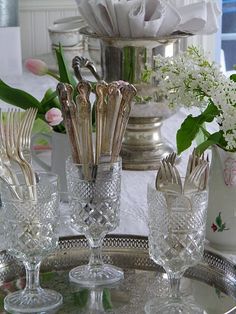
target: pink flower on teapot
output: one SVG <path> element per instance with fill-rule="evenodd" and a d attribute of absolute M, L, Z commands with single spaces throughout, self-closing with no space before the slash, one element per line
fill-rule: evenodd
<path fill-rule="evenodd" d="M 227 186 L 236 186 L 236 160 L 230 157 L 229 157 L 225 160 L 224 165 L 224 181 Z"/>

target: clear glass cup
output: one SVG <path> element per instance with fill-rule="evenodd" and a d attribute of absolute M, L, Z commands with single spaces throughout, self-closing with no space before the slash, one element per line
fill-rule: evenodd
<path fill-rule="evenodd" d="M 90 252 L 89 264 L 76 267 L 70 271 L 69 276 L 71 281 L 87 287 L 93 287 L 110 284 L 118 281 L 123 278 L 123 271 L 117 267 L 103 263 L 101 253 L 102 243 L 105 236 L 108 232 L 112 231 L 118 226 L 120 219 L 120 200 L 121 178 L 121 161 L 113 163 L 101 163 L 97 169 L 88 165 L 81 165 L 72 163 L 70 157 L 66 164 L 67 180 L 68 184 L 69 200 L 71 215 L 71 226 L 80 233 L 84 234 L 89 244 Z M 96 175 L 93 174 L 96 170 Z"/>
<path fill-rule="evenodd" d="M 4 221 L 5 237 L 7 242 L 8 252 L 23 262 L 26 272 L 26 285 L 24 289 L 7 295 L 4 300 L 4 306 L 7 311 L 15 313 L 32 313 L 49 311 L 59 307 L 62 303 L 62 295 L 52 290 L 44 289 L 40 287 L 39 276 L 40 266 L 42 259 L 57 247 L 59 236 L 58 230 L 59 226 L 59 207 L 58 176 L 50 173 L 43 173 L 37 172 L 38 183 L 34 186 L 28 186 L 24 184 L 12 185 L 1 184 L 1 192 L 2 206 Z"/>
<path fill-rule="evenodd" d="M 149 185 L 147 198 L 148 202 L 149 245 L 149 253 L 154 262 L 162 266 L 166 272 L 170 285 L 170 295 L 166 298 L 161 298 L 149 301 L 145 307 L 146 313 L 202 313 L 202 310 L 198 308 L 195 304 L 191 304 L 181 297 L 180 290 L 180 281 L 184 273 L 188 268 L 193 266 L 200 262 L 203 256 L 204 250 L 204 245 L 208 199 L 208 194 L 207 190 L 191 193 L 186 196 L 182 194 L 161 192 L 157 190 Z"/>

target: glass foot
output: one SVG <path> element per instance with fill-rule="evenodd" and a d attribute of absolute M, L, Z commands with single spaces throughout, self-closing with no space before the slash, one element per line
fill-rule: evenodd
<path fill-rule="evenodd" d="M 91 267 L 88 265 L 79 266 L 73 269 L 69 272 L 69 277 L 72 282 L 88 287 L 93 287 L 105 285 L 112 284 L 124 278 L 124 274 L 122 270 L 119 268 L 115 266 L 105 264 L 100 267 Z"/>
<path fill-rule="evenodd" d="M 145 313 L 148 314 L 180 314 L 178 313 L 185 314 L 204 314 L 204 311 L 194 303 L 186 302 L 184 300 L 180 299 L 163 298 L 159 298 L 157 299 L 151 300 L 145 304 Z"/>
<path fill-rule="evenodd" d="M 4 306 L 5 310 L 11 313 L 36 313 L 41 312 L 50 311 L 60 306 L 63 302 L 63 298 L 61 294 L 56 292 L 52 290 L 44 289 L 39 289 L 35 292 L 25 291 L 25 290 L 12 293 L 6 296 L 4 300 Z"/>

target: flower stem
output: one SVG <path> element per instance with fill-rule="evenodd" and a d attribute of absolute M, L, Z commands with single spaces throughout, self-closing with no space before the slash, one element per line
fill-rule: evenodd
<path fill-rule="evenodd" d="M 54 73 L 50 71 L 48 71 L 47 74 L 52 77 L 59 81 L 60 81 L 60 77 Z"/>

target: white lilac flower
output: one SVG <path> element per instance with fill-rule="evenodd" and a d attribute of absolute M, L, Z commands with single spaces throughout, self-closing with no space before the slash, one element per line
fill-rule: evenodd
<path fill-rule="evenodd" d="M 215 117 L 219 125 L 219 129 L 223 131 L 224 137 L 227 143 L 226 149 L 236 150 L 236 83 L 228 78 L 221 72 L 219 67 L 213 62 L 213 63 L 208 62 L 202 53 L 196 47 L 190 47 L 183 53 L 176 57 L 169 58 L 165 58 L 161 56 L 157 56 L 155 60 L 156 72 L 156 78 L 159 82 L 158 87 L 159 91 L 166 96 L 166 102 L 172 107 L 190 107 L 194 106 L 204 110 L 211 100 L 219 110 L 219 116 Z"/>
<path fill-rule="evenodd" d="M 227 149 L 236 149 L 236 84 L 233 80 L 226 79 L 223 83 L 223 81 L 219 85 L 217 89 L 212 89 L 211 92 L 212 99 L 214 103 L 220 111 L 220 115 L 218 118 L 219 125 L 224 134 L 224 137 L 227 143 Z"/>
<path fill-rule="evenodd" d="M 219 81 L 215 79 L 223 76 L 216 64 L 208 62 L 202 54 L 194 47 L 191 47 L 185 52 L 176 57 L 166 58 L 159 56 L 155 57 L 156 78 L 159 82 L 158 87 L 160 93 L 166 95 L 167 102 L 173 107 L 190 107 L 194 106 L 203 108 L 207 105 L 208 99 L 204 96 L 208 96 L 212 87 L 217 87 Z"/>

